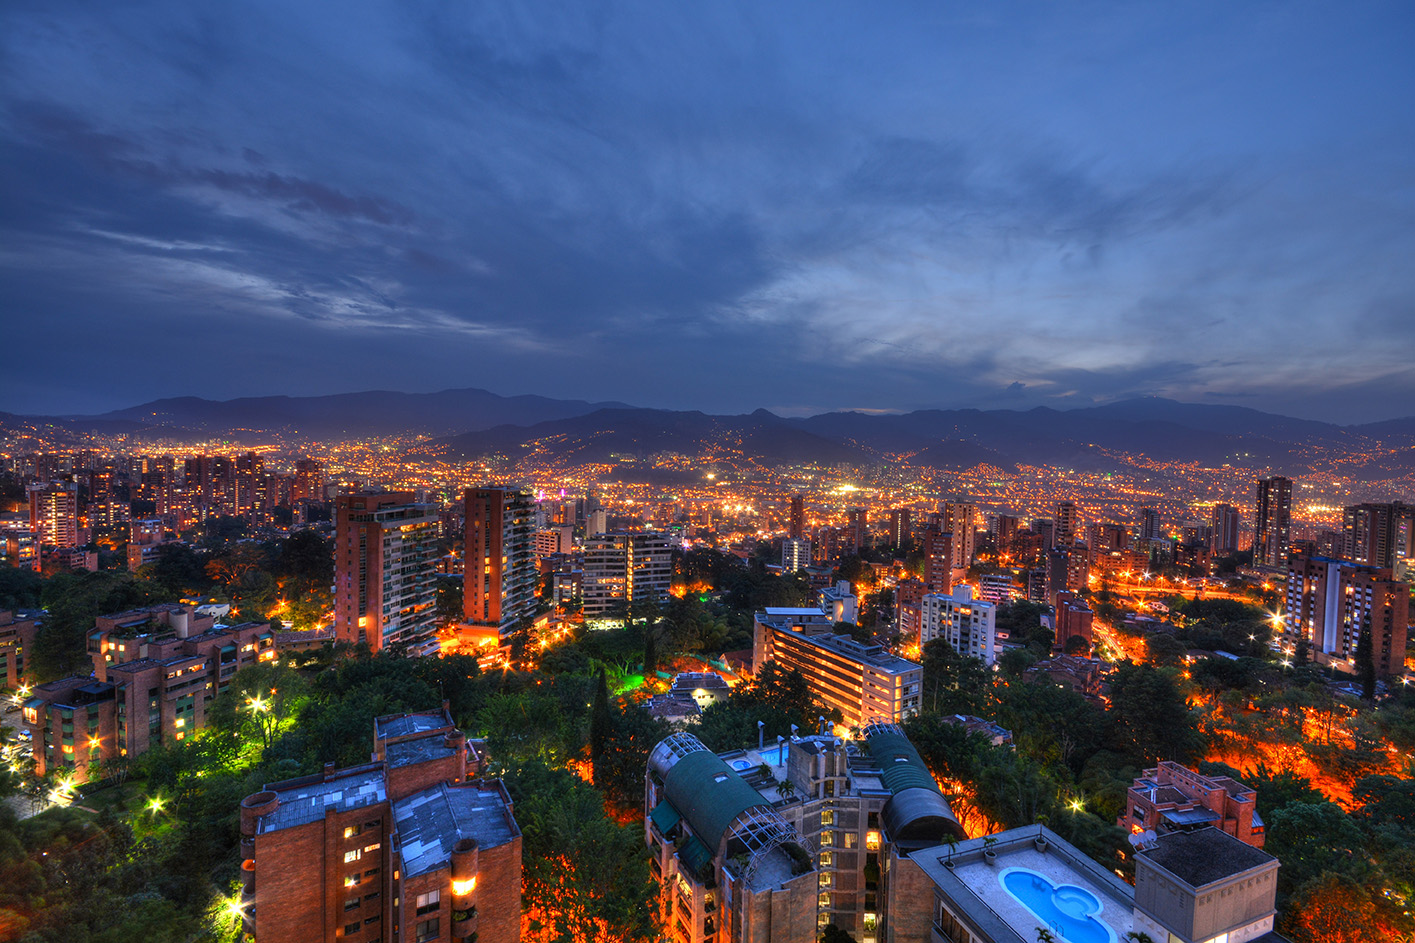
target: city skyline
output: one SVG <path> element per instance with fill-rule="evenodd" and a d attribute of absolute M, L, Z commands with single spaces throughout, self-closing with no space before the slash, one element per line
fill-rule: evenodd
<path fill-rule="evenodd" d="M 884 12 L 820 7 L 606 10 L 573 6 L 420 13 L 382 6 L 201 11 L 161 1 L 141 7 L 6 9 L 0 89 L 0 276 L 8 287 L 0 307 L 16 357 L 0 387 L 0 406 L 17 413 L 95 413 L 165 396 L 308 395 L 377 387 L 427 391 L 465 386 L 716 412 L 1086 405 L 1151 394 L 1349 423 L 1395 417 L 1415 388 L 1410 163 L 1412 136 L 1403 105 L 1415 77 L 1408 49 L 1415 18 L 1397 4 L 1295 10 L 1287 6 L 978 10 L 913 8 Z M 84 366 L 47 385 L 60 356 Z"/>

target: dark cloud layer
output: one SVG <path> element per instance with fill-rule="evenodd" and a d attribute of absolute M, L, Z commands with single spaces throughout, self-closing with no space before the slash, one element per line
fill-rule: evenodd
<path fill-rule="evenodd" d="M 1294 13 L 1287 4 L 1200 4 L 1164 10 L 1110 2 L 989 12 L 972 5 L 718 4 L 694 9 L 648 4 L 257 4 L 208 8 L 162 0 L 108 6 L 60 2 L 0 9 L 0 310 L 11 355 L 0 377 L 0 410 L 97 411 L 169 394 L 211 396 L 464 386 L 724 411 L 1067 404 L 1158 394 L 1351 421 L 1406 414 L 1415 388 L 1415 169 L 1407 103 L 1415 81 L 1415 18 L 1398 2 Z"/>

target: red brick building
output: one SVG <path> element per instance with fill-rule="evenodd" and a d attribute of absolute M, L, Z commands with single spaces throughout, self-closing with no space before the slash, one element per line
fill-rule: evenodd
<path fill-rule="evenodd" d="M 335 634 L 341 642 L 366 643 L 374 653 L 391 644 L 403 645 L 410 654 L 427 655 L 439 651 L 436 637 L 435 582 L 439 522 L 435 506 L 415 503 L 413 494 L 406 492 L 346 495 L 338 499 L 335 515 Z"/>
<path fill-rule="evenodd" d="M 1172 761 L 1163 761 L 1154 769 L 1145 770 L 1127 791 L 1126 814 L 1116 823 L 1121 827 L 1137 832 L 1151 830 L 1158 832 L 1191 831 L 1210 826 L 1216 827 L 1253 847 L 1262 848 L 1265 841 L 1265 826 L 1256 812 L 1256 791 L 1229 777 L 1207 777 Z"/>
<path fill-rule="evenodd" d="M 244 883 L 241 899 L 245 928 L 260 943 L 355 941 L 359 943 L 424 943 L 474 939 L 481 943 L 513 943 L 520 940 L 521 838 L 510 800 L 501 781 L 467 781 L 469 760 L 475 768 L 478 756 L 444 710 L 379 717 L 374 724 L 375 749 L 370 763 L 269 785 L 243 801 L 240 809 Z"/>
<path fill-rule="evenodd" d="M 3 685 L 12 690 L 20 688 L 24 681 L 26 652 L 32 645 L 38 630 L 39 620 L 7 610 L 0 610 L 0 662 L 3 666 L 4 678 Z"/>
<path fill-rule="evenodd" d="M 205 726 L 208 707 L 241 667 L 275 659 L 276 649 L 270 627 L 262 622 L 215 628 L 213 619 L 184 606 L 169 604 L 100 617 L 86 644 L 95 668 L 94 677 L 70 677 L 35 687 L 23 704 L 22 723 L 31 732 L 36 772 L 63 771 L 77 783 L 103 777 L 98 767 L 110 759 L 137 757 L 158 743 L 175 743 Z"/>
<path fill-rule="evenodd" d="M 1094 613 L 1076 593 L 1066 591 L 1057 594 L 1054 618 L 1055 622 L 1055 647 L 1063 651 L 1072 637 L 1079 636 L 1085 640 L 1089 647 L 1093 642 L 1093 627 Z"/>

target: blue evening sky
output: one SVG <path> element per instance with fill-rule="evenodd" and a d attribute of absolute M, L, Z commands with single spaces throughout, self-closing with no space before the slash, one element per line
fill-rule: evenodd
<path fill-rule="evenodd" d="M 0 6 L 0 411 L 90 413 L 171 395 L 309 394 L 378 388 L 423 391 L 462 386 L 720 412 L 1087 404 L 1148 393 L 1351 422 L 1415 413 L 1415 6 L 1407 2 L 726 3 L 244 2 L 47 2 Z"/>

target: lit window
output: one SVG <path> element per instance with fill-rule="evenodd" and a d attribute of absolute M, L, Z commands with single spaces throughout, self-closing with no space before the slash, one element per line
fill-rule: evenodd
<path fill-rule="evenodd" d="M 361 857 L 362 853 L 359 849 L 355 849 L 346 852 L 344 856 L 344 863 L 350 863 L 359 860 Z"/>
<path fill-rule="evenodd" d="M 440 905 L 440 890 L 435 889 L 426 893 L 418 895 L 415 902 L 416 910 L 416 914 L 421 915 L 437 911 Z"/>
<path fill-rule="evenodd" d="M 878 851 L 880 843 L 880 833 L 876 831 L 868 831 L 866 838 L 866 849 L 872 851 Z"/>

